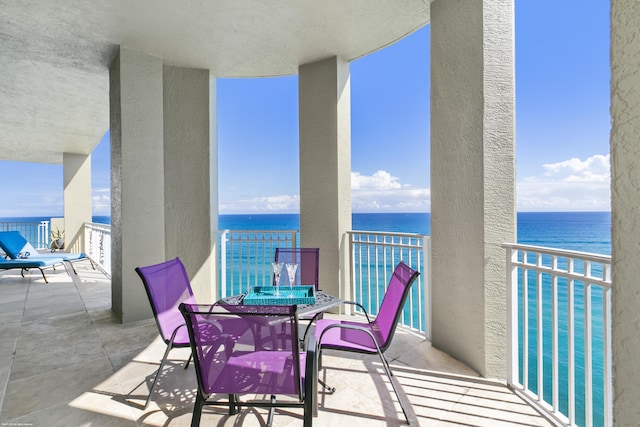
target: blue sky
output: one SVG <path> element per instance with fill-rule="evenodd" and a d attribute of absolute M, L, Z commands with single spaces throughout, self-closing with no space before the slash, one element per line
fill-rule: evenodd
<path fill-rule="evenodd" d="M 581 211 L 610 210 L 609 135 L 609 4 L 603 1 L 584 2 L 577 0 L 516 0 L 516 149 L 517 207 L 519 211 Z M 352 161 L 352 198 L 354 212 L 429 212 L 429 26 L 392 45 L 351 63 Z M 221 213 L 296 213 L 299 207 L 297 76 L 263 79 L 218 79 L 219 200 Z M 62 214 L 62 166 L 0 161 L 0 174 L 24 177 L 0 191 L 0 217 L 29 216 L 58 216 Z M 95 215 L 109 215 L 109 142 L 107 133 L 92 155 L 92 181 Z"/>

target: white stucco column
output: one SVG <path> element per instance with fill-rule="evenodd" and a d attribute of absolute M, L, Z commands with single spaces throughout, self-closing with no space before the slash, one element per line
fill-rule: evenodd
<path fill-rule="evenodd" d="M 339 58 L 333 57 L 325 60 L 300 66 L 299 73 L 300 191 L 300 226 L 302 247 L 320 247 L 319 286 L 326 292 L 346 298 L 351 298 L 346 292 L 348 280 L 348 246 L 344 233 L 351 228 L 350 100 L 349 63 Z"/>
<path fill-rule="evenodd" d="M 638 212 L 640 199 L 640 5 L 636 0 L 611 0 L 611 109 L 612 121 L 611 140 L 612 256 L 613 287 L 612 300 L 613 395 L 614 399 L 613 413 L 614 426 L 638 425 L 640 418 L 640 386 L 640 319 L 638 312 L 640 305 L 640 253 L 637 246 L 640 241 L 640 222 Z"/>
<path fill-rule="evenodd" d="M 64 187 L 63 191 L 64 209 L 65 249 L 74 252 L 79 252 L 84 251 L 83 244 L 83 224 L 92 220 L 91 164 L 91 155 L 85 155 L 69 153 L 63 153 L 63 173 Z"/>
<path fill-rule="evenodd" d="M 433 345 L 465 363 L 486 377 L 506 378 L 506 255 L 500 244 L 515 241 L 514 74 L 514 0 L 435 0 L 431 5 L 431 171 L 432 323 Z"/>
<path fill-rule="evenodd" d="M 165 251 L 167 259 L 180 257 L 189 275 L 196 299 L 201 303 L 214 303 L 216 294 L 214 287 L 217 275 L 218 209 L 217 182 L 216 80 L 207 70 L 164 66 L 164 173 L 165 195 Z"/>
<path fill-rule="evenodd" d="M 157 263 L 165 260 L 165 219 L 163 128 L 163 65 L 161 59 L 122 46 L 110 66 L 111 182 L 112 278 L 112 309 L 124 323 L 151 317 L 152 313 L 142 282 L 135 272 L 135 267 Z"/>

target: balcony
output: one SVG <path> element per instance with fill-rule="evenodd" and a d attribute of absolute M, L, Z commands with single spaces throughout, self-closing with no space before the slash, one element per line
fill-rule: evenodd
<path fill-rule="evenodd" d="M 17 270 L 0 273 L 0 304 L 3 344 L 0 348 L 0 423 L 33 425 L 150 426 L 189 426 L 196 383 L 193 367 L 182 369 L 187 354 L 182 350 L 172 350 L 171 359 L 160 378 L 155 396 L 147 411 L 142 408 L 152 376 L 164 351 L 164 345 L 159 339 L 153 319 L 122 325 L 111 314 L 111 283 L 104 274 L 79 264 L 78 276 L 71 276 L 59 269 L 49 274 L 50 284 L 45 286 L 40 274 L 31 273 L 22 278 Z M 519 425 L 550 426 L 549 422 L 504 384 L 484 379 L 449 356 L 431 347 L 429 341 L 419 334 L 402 329 L 387 354 L 400 387 L 400 395 L 409 402 L 409 415 L 413 425 L 431 426 L 438 425 L 508 426 Z M 402 414 L 376 357 L 332 357 L 327 351 L 321 376 L 339 389 L 334 395 L 319 394 L 319 416 L 313 420 L 316 426 L 356 425 L 387 426 L 404 425 Z M 264 425 L 264 412 L 245 410 L 238 415 L 230 417 L 224 413 L 205 410 L 202 425 Z M 301 425 L 301 414 L 293 410 L 278 410 L 274 422 L 275 426 Z"/>

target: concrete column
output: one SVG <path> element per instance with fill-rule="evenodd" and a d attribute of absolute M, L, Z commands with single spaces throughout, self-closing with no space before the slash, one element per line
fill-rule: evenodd
<path fill-rule="evenodd" d="M 152 313 L 144 288 L 134 268 L 165 261 L 165 239 L 163 123 L 163 67 L 161 59 L 121 46 L 110 68 L 111 179 L 112 263 L 112 308 L 124 323 L 151 317 Z"/>
<path fill-rule="evenodd" d="M 613 417 L 615 426 L 626 426 L 637 425 L 640 418 L 640 386 L 640 366 L 638 362 L 640 353 L 640 318 L 637 311 L 640 306 L 640 253 L 637 246 L 640 241 L 640 222 L 638 218 L 638 203 L 640 199 L 640 104 L 640 4 L 635 0 L 611 0 L 611 107 L 612 125 L 611 136 L 612 259 L 613 284 L 612 303 L 613 394 L 614 398 Z"/>
<path fill-rule="evenodd" d="M 506 378 L 506 258 L 501 243 L 515 241 L 514 79 L 514 0 L 435 0 L 431 5 L 431 202 L 433 345 L 462 361 L 486 377 Z"/>
<path fill-rule="evenodd" d="M 319 286 L 330 294 L 351 298 L 346 292 L 348 281 L 348 248 L 344 233 L 351 228 L 351 189 L 350 178 L 351 170 L 350 147 L 350 86 L 348 61 L 333 57 L 325 60 L 300 66 L 299 71 L 300 192 L 300 215 L 301 247 L 320 247 Z"/>
<path fill-rule="evenodd" d="M 216 250 L 218 238 L 217 164 L 216 93 L 216 81 L 207 70 L 164 66 L 164 149 L 165 249 L 167 260 L 180 256 L 190 277 L 193 290 L 198 302 L 211 303 L 217 299 L 214 286 L 217 275 L 217 261 Z"/>
<path fill-rule="evenodd" d="M 83 224 L 92 220 L 91 164 L 91 156 L 71 153 L 63 153 L 63 159 L 64 191 L 63 189 L 64 211 L 65 249 L 74 252 L 80 252 L 84 251 Z"/>

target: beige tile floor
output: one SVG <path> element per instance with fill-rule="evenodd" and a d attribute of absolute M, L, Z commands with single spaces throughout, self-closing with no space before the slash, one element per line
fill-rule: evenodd
<path fill-rule="evenodd" d="M 23 279 L 17 270 L 0 273 L 0 426 L 190 426 L 196 382 L 193 366 L 182 369 L 189 350 L 174 350 L 157 384 L 157 392 L 146 411 L 143 406 L 151 379 L 166 346 L 158 338 L 153 319 L 124 325 L 117 323 L 110 310 L 110 281 L 101 273 L 82 263 L 76 264 L 79 275 L 71 277 L 63 270 L 48 273 L 50 284 L 45 284 L 39 272 L 30 272 Z M 501 383 L 485 380 L 460 363 L 430 346 L 430 342 L 401 330 L 396 336 L 387 354 L 413 426 L 547 426 L 552 425 Z M 341 357 L 326 351 L 320 376 L 338 389 L 332 396 L 320 391 L 318 417 L 313 419 L 316 426 L 404 426 L 402 413 L 378 359 L 364 355 Z M 265 426 L 265 411 L 248 409 L 235 416 L 226 415 L 222 409 L 205 409 L 201 425 L 224 426 Z M 276 410 L 274 427 L 302 426 L 301 410 Z"/>

